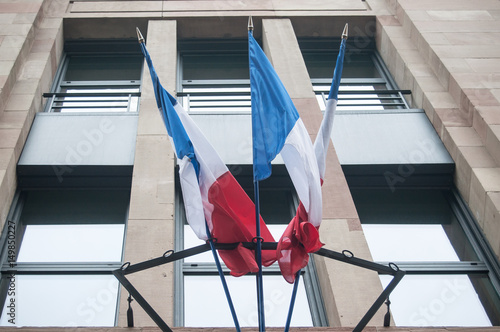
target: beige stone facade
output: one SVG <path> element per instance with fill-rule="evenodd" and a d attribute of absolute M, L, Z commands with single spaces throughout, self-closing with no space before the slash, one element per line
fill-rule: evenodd
<path fill-rule="evenodd" d="M 263 40 L 263 48 L 280 76 L 310 133 L 316 133 L 322 117 L 297 42 L 297 37 L 338 37 L 347 21 L 350 25 L 350 38 L 375 38 L 377 49 L 399 87 L 412 91 L 408 101 L 412 108 L 423 108 L 456 165 L 455 184 L 479 223 L 496 255 L 500 258 L 500 2 L 496 0 L 457 1 L 367 0 L 342 0 L 165 1 L 0 0 L 0 221 L 5 222 L 17 188 L 16 167 L 36 112 L 43 112 L 45 100 L 41 94 L 49 91 L 59 65 L 65 40 L 100 38 L 133 38 L 137 25 L 147 37 L 147 48 L 155 60 L 155 66 L 164 86 L 174 94 L 176 89 L 177 40 L 195 38 L 245 38 L 248 15 L 253 15 L 257 35 Z M 151 82 L 146 72 L 143 82 L 125 249 L 125 261 L 138 262 L 157 257 L 174 246 L 174 155 L 157 111 Z M 356 324 L 382 289 L 377 274 L 323 259 L 316 259 L 318 274 L 330 326 L 348 329 Z M 327 248 L 340 251 L 347 248 L 359 257 L 372 260 L 359 219 L 337 156 L 330 152 L 323 194 L 325 199 L 321 237 Z M 130 278 L 169 325 L 173 323 L 174 266 L 168 265 Z M 154 326 L 154 322 L 140 309 L 135 308 L 135 324 L 139 327 Z M 119 312 L 119 326 L 126 326 L 126 297 L 122 295 Z M 156 331 L 156 328 L 116 328 L 109 331 Z M 381 326 L 384 307 L 370 325 Z M 303 329 L 303 331 L 335 331 L 339 329 Z"/>

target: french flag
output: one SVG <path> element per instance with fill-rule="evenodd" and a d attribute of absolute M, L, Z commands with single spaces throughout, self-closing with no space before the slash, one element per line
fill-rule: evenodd
<path fill-rule="evenodd" d="M 326 102 L 325 112 L 323 118 L 320 128 L 314 144 L 314 148 L 320 173 L 321 180 L 323 181 L 325 176 L 326 162 L 326 157 L 332 131 L 334 115 L 338 101 L 338 94 L 342 73 L 348 30 L 348 25 L 346 24 L 343 31 L 342 38 L 334 72 L 328 98 Z"/>
<path fill-rule="evenodd" d="M 307 253 L 312 253 L 320 249 L 323 244 L 319 240 L 319 235 L 318 231 L 320 224 L 308 217 L 307 211 L 302 201 L 298 207 L 296 215 L 289 224 L 281 238 L 278 245 L 278 260 L 282 274 L 289 283 L 295 282 L 296 273 L 307 265 L 309 257 Z M 322 185 L 325 177 L 327 152 L 331 137 L 334 115 L 338 101 L 338 92 L 341 79 L 347 36 L 347 23 L 342 35 L 340 48 L 335 67 L 331 86 L 322 122 L 318 133 L 314 143 L 314 150 L 321 183 Z"/>
<path fill-rule="evenodd" d="M 254 173 L 254 181 L 264 180 L 271 175 L 271 161 L 280 153 L 301 202 L 296 216 L 289 225 L 278 244 L 277 257 L 282 274 L 287 281 L 292 283 L 295 279 L 295 273 L 308 264 L 308 257 L 307 252 L 317 251 L 323 245 L 319 240 L 318 228 L 322 219 L 322 199 L 320 174 L 314 148 L 308 133 L 289 95 L 271 64 L 249 30 L 249 50 L 252 114 Z"/>
<path fill-rule="evenodd" d="M 197 236 L 204 241 L 214 237 L 220 243 L 251 242 L 256 235 L 255 226 L 255 205 L 237 182 L 217 153 L 184 109 L 161 85 L 146 47 L 142 41 L 140 46 L 149 68 L 154 88 L 155 97 L 178 161 L 180 182 L 184 201 L 187 220 Z M 260 271 L 255 260 L 254 251 L 245 248 L 240 244 L 236 250 L 219 250 L 219 254 L 233 276 L 239 276 L 252 272 Z M 261 237 L 267 242 L 274 242 L 273 237 L 260 217 Z M 262 253 L 262 261 L 265 266 L 271 265 L 277 259 L 272 251 Z"/>

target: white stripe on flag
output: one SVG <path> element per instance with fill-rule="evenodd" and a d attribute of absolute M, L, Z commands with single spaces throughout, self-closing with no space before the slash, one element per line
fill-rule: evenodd
<path fill-rule="evenodd" d="M 320 176 L 321 180 L 325 178 L 326 164 L 326 157 L 329 143 L 330 143 L 333 125 L 334 115 L 336 107 L 338 101 L 335 99 L 329 99 L 326 103 L 326 107 L 324 117 L 321 124 L 319 131 L 314 144 L 314 150 L 316 155 Z"/>
<path fill-rule="evenodd" d="M 319 226 L 322 218 L 322 199 L 320 178 L 316 159 L 310 137 L 301 119 L 299 118 L 290 132 L 287 137 L 283 148 L 281 154 L 298 195 L 308 214 L 309 221 L 315 226 Z"/>

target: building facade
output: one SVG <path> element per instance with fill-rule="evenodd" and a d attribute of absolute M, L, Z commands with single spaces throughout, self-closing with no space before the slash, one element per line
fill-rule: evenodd
<path fill-rule="evenodd" d="M 394 263 L 407 273 L 390 297 L 391 327 L 459 326 L 466 330 L 500 325 L 500 59 L 500 3 L 494 0 L 460 1 L 359 0 L 301 1 L 186 1 L 0 0 L 0 207 L 2 259 L 0 294 L 2 329 L 16 326 L 99 327 L 126 327 L 130 322 L 127 312 L 131 305 L 135 328 L 157 325 L 119 283 L 111 271 L 200 245 L 186 224 L 174 153 L 157 107 L 152 83 L 137 42 L 136 27 L 141 30 L 163 86 L 182 103 L 248 194 L 252 197 L 252 158 L 247 36 L 248 16 L 254 17 L 254 34 L 285 86 L 313 140 L 319 129 L 344 25 L 350 25 L 339 101 L 323 187 L 323 218 L 319 236 L 327 249 L 384 265 Z M 198 255 L 128 275 L 131 283 L 170 327 L 234 327 L 212 258 Z M 387 276 L 338 260 L 313 254 L 299 289 L 292 327 L 350 328 L 355 327 L 391 279 Z M 262 215 L 277 240 L 297 208 L 297 198 L 283 162 L 278 157 L 271 178 L 261 184 Z M 291 290 L 274 266 L 264 271 L 267 326 L 284 326 Z M 257 326 L 254 276 L 227 279 L 242 326 Z M 383 327 L 387 305 L 382 306 L 367 325 Z"/>

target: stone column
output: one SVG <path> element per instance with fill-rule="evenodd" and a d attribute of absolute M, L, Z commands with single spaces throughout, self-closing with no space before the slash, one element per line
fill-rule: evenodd
<path fill-rule="evenodd" d="M 149 71 L 145 63 L 144 70 L 132 186 L 129 217 L 127 228 L 125 251 L 125 262 L 137 263 L 160 256 L 166 251 L 174 248 L 174 177 L 175 157 L 156 103 Z M 158 75 L 162 81 L 162 85 L 173 94 L 176 80 L 177 46 L 176 21 L 149 21 L 146 43 Z M 173 263 L 126 276 L 169 326 L 173 325 L 174 293 Z M 156 325 L 134 301 L 134 326 L 152 326 Z M 119 326 L 126 326 L 126 317 L 128 292 L 122 287 L 119 318 Z"/>
<path fill-rule="evenodd" d="M 319 128 L 322 118 L 322 114 L 316 99 L 308 73 L 290 20 L 286 19 L 264 19 L 262 24 L 264 49 L 291 97 L 313 141 Z M 373 303 L 382 290 L 380 282 L 376 273 L 333 260 L 315 256 L 319 280 L 330 326 L 355 326 Z M 323 220 L 320 229 L 320 240 L 325 243 L 325 248 L 340 251 L 347 249 L 354 253 L 356 257 L 372 260 L 353 201 L 339 162 L 332 144 L 330 144 L 327 160 L 327 169 L 323 189 Z M 372 322 L 376 325 L 383 325 L 382 309 Z"/>

